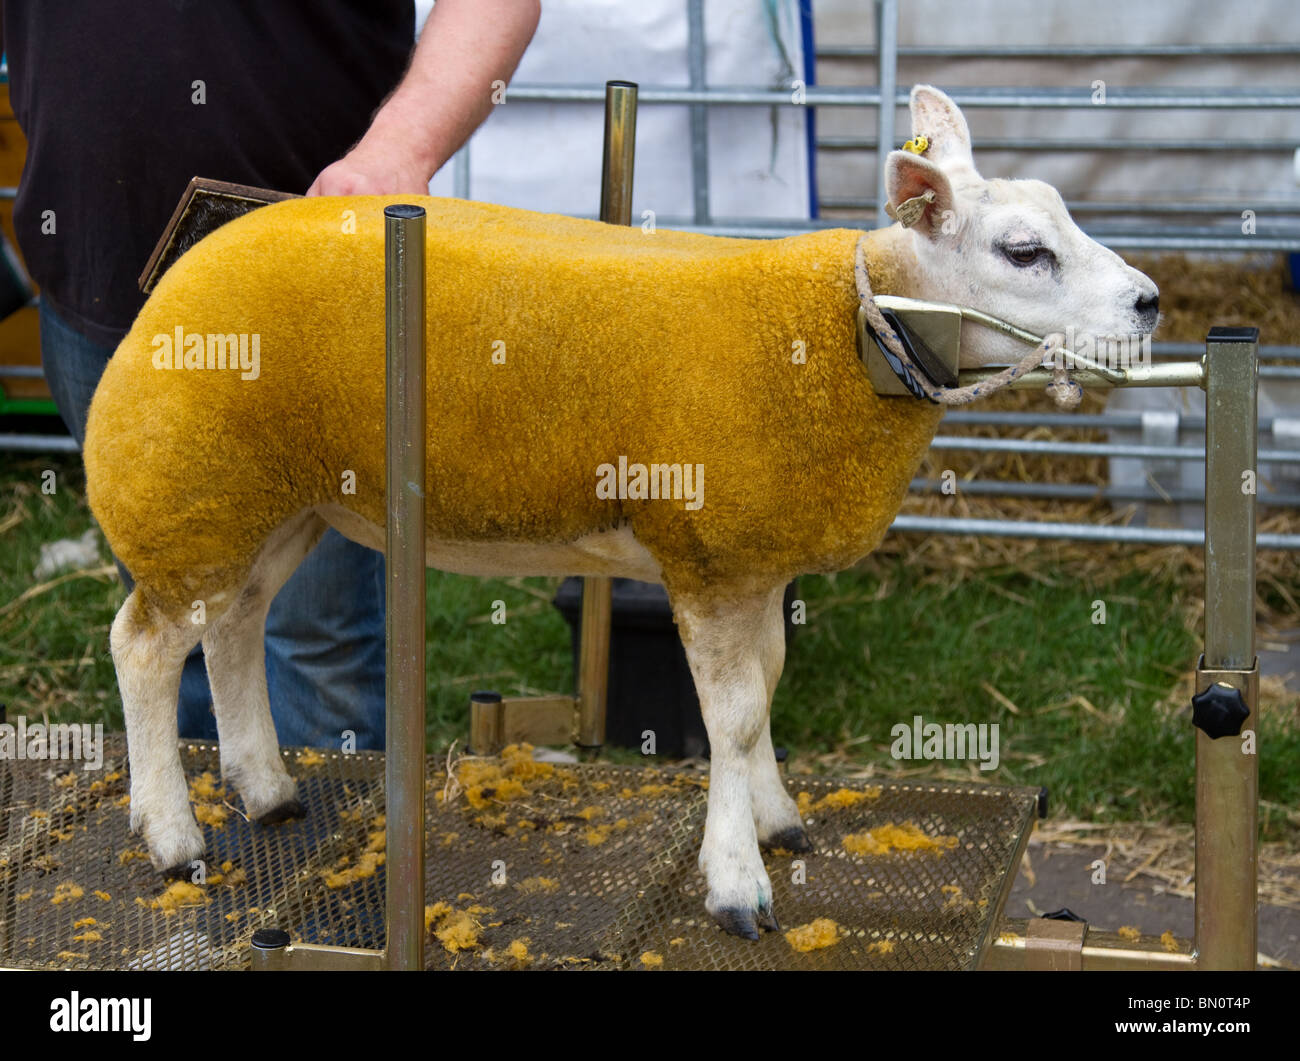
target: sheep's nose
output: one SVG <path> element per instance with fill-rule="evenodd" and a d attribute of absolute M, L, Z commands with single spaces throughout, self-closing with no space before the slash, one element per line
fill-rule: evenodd
<path fill-rule="evenodd" d="M 1139 314 L 1144 316 L 1148 316 L 1158 312 L 1159 302 L 1159 296 L 1158 291 L 1156 291 L 1150 295 L 1140 294 L 1136 302 L 1136 309 Z"/>

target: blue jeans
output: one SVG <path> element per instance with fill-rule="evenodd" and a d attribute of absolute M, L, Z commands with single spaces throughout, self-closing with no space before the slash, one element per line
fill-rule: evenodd
<path fill-rule="evenodd" d="M 385 583 L 383 554 L 351 542 L 331 528 L 277 594 L 269 611 L 265 644 L 268 693 L 280 744 L 339 747 L 346 730 L 354 733 L 356 749 L 383 749 L 385 740 Z M 43 301 L 39 310 L 42 358 L 46 381 L 69 432 L 82 446 L 90 400 L 114 348 L 100 346 L 73 329 Z M 196 646 L 185 661 L 179 699 L 179 721 L 181 737 L 216 740 L 217 733 L 201 646 Z M 119 563 L 127 587 L 133 583 Z"/>

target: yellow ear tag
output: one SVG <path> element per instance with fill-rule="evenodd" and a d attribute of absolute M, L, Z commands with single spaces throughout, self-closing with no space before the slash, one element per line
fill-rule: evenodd
<path fill-rule="evenodd" d="M 919 136 L 914 139 L 909 140 L 903 145 L 902 149 L 921 156 L 928 148 L 929 144 L 928 139 L 924 136 Z"/>

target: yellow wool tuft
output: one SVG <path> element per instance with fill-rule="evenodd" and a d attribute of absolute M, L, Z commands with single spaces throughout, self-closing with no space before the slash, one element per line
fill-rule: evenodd
<path fill-rule="evenodd" d="M 525 894 L 550 893 L 557 891 L 559 887 L 558 880 L 538 876 L 523 879 L 516 885 L 517 889 Z"/>
<path fill-rule="evenodd" d="M 190 798 L 197 801 L 212 800 L 224 797 L 225 793 L 224 788 L 211 772 L 205 772 L 190 781 L 189 788 Z"/>
<path fill-rule="evenodd" d="M 176 881 L 155 899 L 148 901 L 138 897 L 136 903 L 151 909 L 161 910 L 165 915 L 170 916 L 183 909 L 205 905 L 209 900 L 203 889 L 195 884 L 183 881 Z"/>
<path fill-rule="evenodd" d="M 229 809 L 224 805 L 217 803 L 199 803 L 194 806 L 195 817 L 200 823 L 223 829 L 229 817 Z"/>
<path fill-rule="evenodd" d="M 424 911 L 425 925 L 426 932 L 430 932 L 434 926 L 453 911 L 451 904 L 440 901 L 434 904 L 426 906 Z"/>
<path fill-rule="evenodd" d="M 800 793 L 798 802 L 801 815 L 811 811 L 841 809 L 849 807 L 861 802 L 879 798 L 882 792 L 881 786 L 871 786 L 861 790 L 842 788 L 828 794 L 814 803 L 809 796 L 805 802 L 806 793 Z"/>
<path fill-rule="evenodd" d="M 912 822 L 906 822 L 900 826 L 890 822 L 876 829 L 844 836 L 842 842 L 845 850 L 852 855 L 881 855 L 896 851 L 914 851 L 942 853 L 958 844 L 958 838 L 951 836 L 931 837 Z"/>
<path fill-rule="evenodd" d="M 366 879 L 374 876 L 377 868 L 385 863 L 386 857 L 384 853 L 368 850 L 360 855 L 354 865 L 345 865 L 342 859 L 333 870 L 324 871 L 322 878 L 329 889 L 338 889 L 349 886 L 359 880 Z"/>
<path fill-rule="evenodd" d="M 854 249 L 861 232 L 836 228 L 769 242 L 625 227 L 459 200 L 405 197 L 301 198 L 264 207 L 218 229 L 189 251 L 165 274 L 109 363 L 90 408 L 85 451 L 88 500 L 111 546 L 143 588 L 138 621 L 179 621 L 195 599 L 215 599 L 243 580 L 267 536 L 291 515 L 311 506 L 336 506 L 382 528 L 385 522 L 383 208 L 413 198 L 427 209 L 428 529 L 430 540 L 467 543 L 565 543 L 625 524 L 653 557 L 674 600 L 711 599 L 779 586 L 798 573 L 841 570 L 876 547 L 894 517 L 942 416 L 937 405 L 875 395 L 856 351 Z M 703 502 L 597 497 L 598 468 L 622 456 L 630 462 L 703 465 Z M 213 368 L 156 368 L 155 357 L 179 327 L 186 336 L 259 336 L 258 374 Z M 908 295 L 901 271 L 908 234 L 890 229 L 868 235 L 867 256 L 875 291 Z M 521 781 L 550 772 L 530 757 L 510 775 Z M 518 563 L 520 574 L 555 574 L 531 559 Z M 355 492 L 343 493 L 343 470 L 354 472 Z"/>
<path fill-rule="evenodd" d="M 488 784 L 473 785 L 466 789 L 466 798 L 472 808 L 483 809 L 495 803 L 507 802 L 523 797 L 527 791 L 521 782 L 513 778 L 507 778 Z"/>
<path fill-rule="evenodd" d="M 453 911 L 442 919 L 434 934 L 448 952 L 454 953 L 479 947 L 480 925 L 468 911 Z"/>
<path fill-rule="evenodd" d="M 55 905 L 81 898 L 84 894 L 84 888 L 72 882 L 60 882 L 56 887 L 50 901 Z"/>
<path fill-rule="evenodd" d="M 813 922 L 790 930 L 785 933 L 785 938 L 792 948 L 799 952 L 807 952 L 832 946 L 839 942 L 839 927 L 836 922 L 828 918 L 817 918 Z"/>

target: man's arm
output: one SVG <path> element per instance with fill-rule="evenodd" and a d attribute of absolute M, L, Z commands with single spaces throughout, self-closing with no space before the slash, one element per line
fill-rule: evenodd
<path fill-rule="evenodd" d="M 427 194 L 429 180 L 482 123 L 492 109 L 493 81 L 508 82 L 534 33 L 540 17 L 540 0 L 438 0 L 427 20 L 406 75 L 375 116 L 367 133 L 344 157 L 320 172 L 306 195 Z"/>

